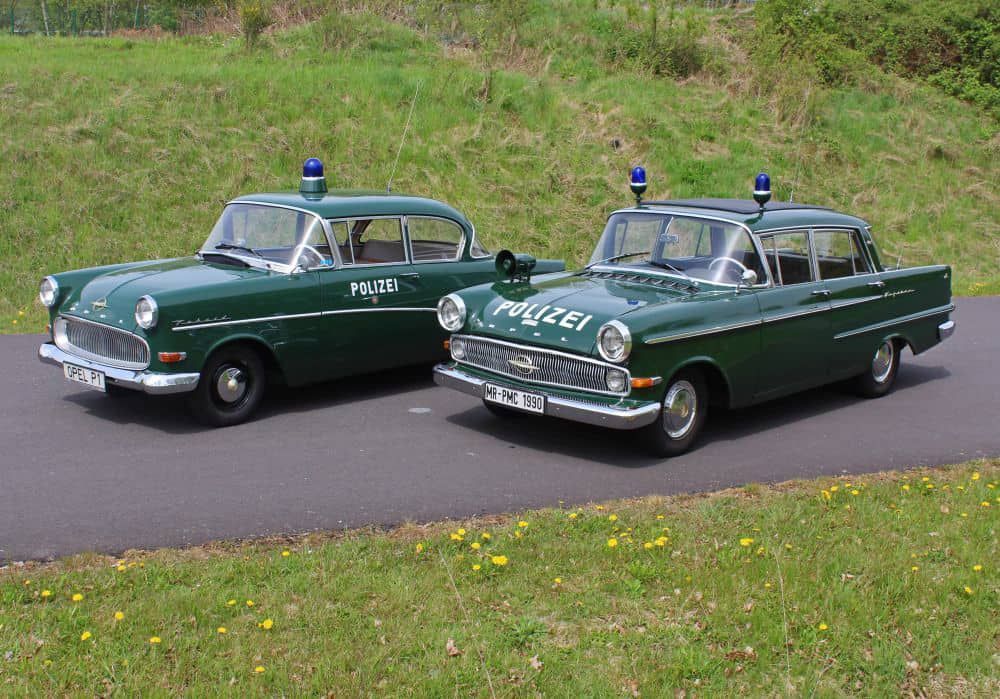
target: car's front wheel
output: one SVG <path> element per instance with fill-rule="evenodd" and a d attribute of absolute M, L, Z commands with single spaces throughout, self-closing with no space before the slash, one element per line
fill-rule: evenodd
<path fill-rule="evenodd" d="M 665 392 L 660 416 L 655 422 L 644 428 L 646 441 L 653 454 L 664 457 L 676 456 L 687 451 L 696 440 L 706 420 L 708 407 L 708 393 L 703 375 L 695 369 L 688 369 L 680 372 L 671 379 Z"/>
<path fill-rule="evenodd" d="M 894 339 L 886 339 L 878 346 L 872 359 L 868 370 L 856 378 L 855 386 L 859 394 L 868 398 L 875 398 L 883 396 L 891 390 L 897 375 L 900 363 L 901 344 Z"/>
<path fill-rule="evenodd" d="M 248 419 L 258 406 L 263 396 L 266 383 L 266 377 L 263 364 L 257 353 L 244 345 L 228 348 L 223 348 L 211 356 L 202 371 L 197 388 L 191 395 L 191 408 L 196 418 L 204 424 L 220 427 L 238 424 Z"/>

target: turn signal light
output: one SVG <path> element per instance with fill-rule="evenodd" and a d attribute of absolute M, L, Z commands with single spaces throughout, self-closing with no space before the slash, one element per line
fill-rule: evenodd
<path fill-rule="evenodd" d="M 450 341 L 451 340 L 447 339 L 443 341 L 443 348 L 446 350 L 450 350 Z"/>
<path fill-rule="evenodd" d="M 163 363 L 174 363 L 182 361 L 186 358 L 186 352 L 158 352 L 158 360 Z"/>
<path fill-rule="evenodd" d="M 660 377 L 633 377 L 631 380 L 631 384 L 632 388 L 649 388 L 659 384 L 661 380 Z"/>

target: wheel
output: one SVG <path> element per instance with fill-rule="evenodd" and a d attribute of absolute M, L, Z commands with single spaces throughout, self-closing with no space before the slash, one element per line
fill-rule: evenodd
<path fill-rule="evenodd" d="M 248 419 L 258 406 L 262 398 L 266 383 L 266 377 L 262 361 L 256 352 L 247 347 L 235 346 L 230 348 L 223 348 L 212 355 L 202 371 L 196 390 L 191 393 L 191 409 L 197 419 L 204 424 L 220 427 L 238 424 Z"/>
<path fill-rule="evenodd" d="M 876 350 L 871 362 L 869 370 L 858 376 L 855 381 L 855 387 L 858 393 L 864 397 L 871 398 L 881 397 L 890 391 L 894 383 L 899 367 L 901 346 L 894 340 L 889 339 L 882 342 Z"/>
<path fill-rule="evenodd" d="M 488 411 L 496 417 L 506 419 L 516 419 L 523 418 L 526 413 L 497 404 L 483 399 L 483 405 Z"/>
<path fill-rule="evenodd" d="M 652 453 L 657 456 L 675 456 L 685 452 L 693 445 L 703 426 L 708 412 L 708 394 L 704 378 L 700 372 L 694 369 L 688 369 L 680 372 L 673 377 L 667 387 L 660 416 L 655 422 L 643 428 L 646 441 Z"/>

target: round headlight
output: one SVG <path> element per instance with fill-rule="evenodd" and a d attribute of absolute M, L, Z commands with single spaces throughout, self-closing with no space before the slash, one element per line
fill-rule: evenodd
<path fill-rule="evenodd" d="M 460 297 L 450 294 L 441 299 L 438 304 L 437 316 L 440 324 L 446 331 L 453 332 L 460 330 L 464 325 L 466 318 L 466 308 L 464 303 Z"/>
<path fill-rule="evenodd" d="M 138 301 L 135 308 L 135 322 L 142 328 L 147 330 L 152 328 L 156 325 L 158 318 L 158 307 L 154 299 L 150 296 L 143 296 Z"/>
<path fill-rule="evenodd" d="M 623 392 L 626 390 L 628 381 L 626 372 L 618 369 L 609 369 L 606 375 L 606 384 L 609 391 L 616 392 Z"/>
<path fill-rule="evenodd" d="M 597 339 L 598 351 L 605 360 L 618 363 L 623 362 L 629 355 L 631 348 L 631 336 L 627 327 L 616 319 L 602 325 L 598 331 Z"/>
<path fill-rule="evenodd" d="M 42 304 L 50 309 L 56 302 L 58 296 L 59 288 L 58 284 L 53 277 L 47 276 L 42 281 L 40 285 L 39 298 Z"/>
<path fill-rule="evenodd" d="M 466 350 L 464 345 L 464 341 L 460 338 L 455 338 L 450 341 L 450 347 L 452 358 L 457 361 L 463 360 L 466 356 Z"/>

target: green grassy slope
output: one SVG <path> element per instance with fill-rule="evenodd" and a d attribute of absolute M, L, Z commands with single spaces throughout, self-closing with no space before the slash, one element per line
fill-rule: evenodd
<path fill-rule="evenodd" d="M 778 197 L 786 199 L 794 183 L 796 199 L 845 209 L 871 220 L 887 261 L 952 263 L 957 293 L 1000 293 L 1000 227 L 997 222 L 1000 143 L 994 118 L 925 87 L 887 78 L 879 89 L 834 89 L 810 98 L 808 130 L 775 116 L 776 105 L 729 80 L 709 77 L 677 81 L 645 71 L 611 70 L 595 59 L 594 21 L 573 24 L 562 13 L 533 17 L 530 27 L 553 21 L 552 33 L 593 32 L 576 43 L 564 40 L 547 47 L 527 46 L 494 75 L 489 101 L 482 97 L 485 72 L 476 53 L 442 46 L 432 35 L 366 15 L 335 16 L 272 38 L 260 49 L 248 53 L 236 39 L 199 38 L 146 41 L 0 38 L 0 258 L 0 328 L 4 331 L 41 331 L 45 319 L 35 298 L 38 279 L 48 272 L 109 262 L 190 254 L 204 238 L 225 200 L 243 193 L 296 186 L 301 161 L 312 154 L 324 158 L 333 186 L 384 187 L 414 91 L 422 86 L 393 188 L 445 199 L 473 219 L 485 244 L 582 262 L 588 255 L 609 210 L 629 203 L 627 168 L 641 161 L 650 171 L 652 196 L 745 196 L 758 169 L 771 172 Z"/>

